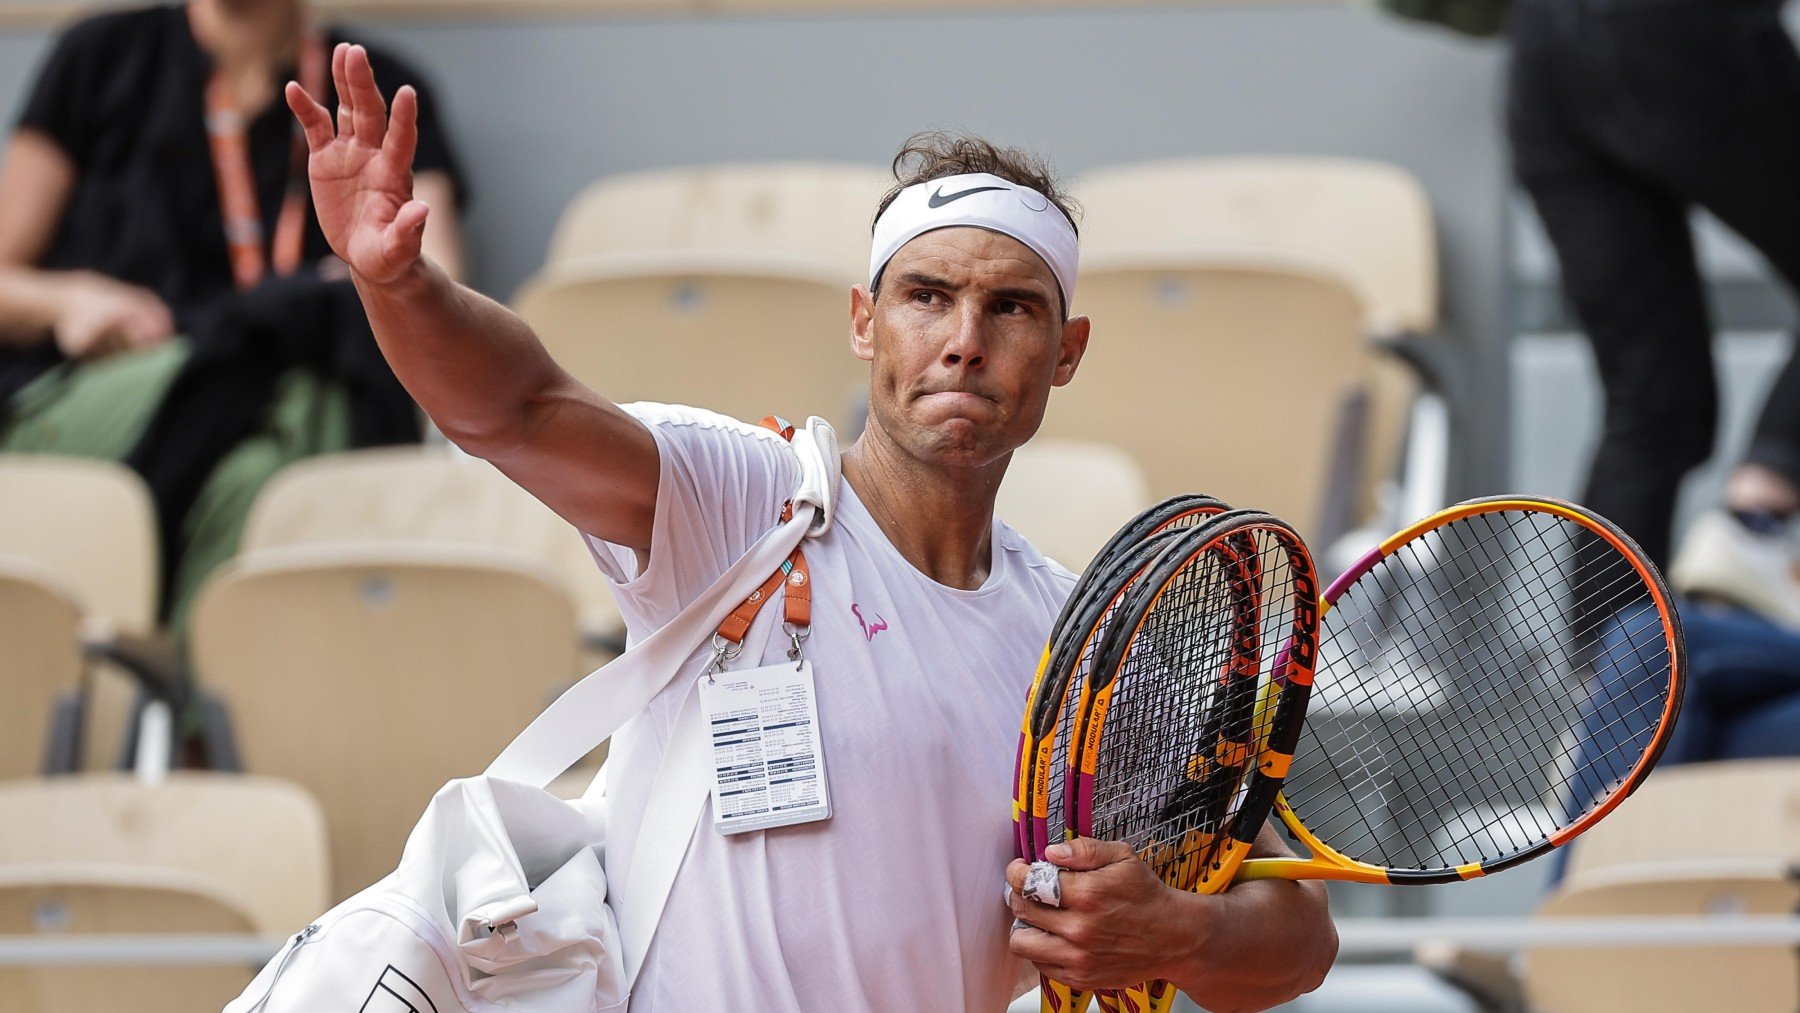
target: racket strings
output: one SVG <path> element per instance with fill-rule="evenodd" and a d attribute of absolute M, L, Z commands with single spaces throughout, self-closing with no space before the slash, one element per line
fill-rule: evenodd
<path fill-rule="evenodd" d="M 1108 625 L 1120 606 L 1124 591 L 1123 587 L 1099 610 L 1100 615 L 1088 628 L 1088 633 L 1073 663 L 1069 689 L 1056 727 L 1046 787 L 1048 793 L 1047 826 L 1054 829 L 1064 828 L 1069 824 L 1066 817 L 1068 804 L 1069 758 L 1071 754 L 1071 739 L 1079 722 L 1079 708 L 1084 689 L 1091 678 L 1095 653 Z"/>
<path fill-rule="evenodd" d="M 1481 715 L 1487 724 L 1485 727 L 1499 727 L 1498 714 L 1494 714 L 1491 696 L 1484 695 L 1477 698 L 1481 705 Z M 1422 826 L 1422 814 L 1414 810 L 1406 813 L 1411 819 L 1411 826 Z M 1550 750 L 1550 743 L 1539 743 L 1541 750 Z M 1458 786 L 1458 792 L 1467 792 L 1467 786 Z M 1463 824 L 1467 824 L 1467 817 L 1462 817 Z M 1543 831 L 1544 827 L 1538 830 Z"/>
<path fill-rule="evenodd" d="M 1572 594 L 1573 627 L 1567 638 L 1578 649 L 1596 639 L 1602 625 L 1627 614 L 1633 603 L 1642 600 L 1648 594 L 1638 574 L 1625 559 L 1609 552 L 1601 561 L 1610 561 L 1613 573 L 1600 590 L 1581 590 L 1581 583 L 1595 584 L 1592 558 L 1577 561 L 1577 570 L 1587 572 L 1577 577 Z M 1621 780 L 1641 754 L 1661 712 L 1661 694 L 1654 713 L 1632 717 L 1617 717 L 1603 725 L 1589 727 L 1590 738 L 1606 737 L 1606 749 L 1598 756 L 1602 760 L 1623 761 L 1614 774 Z M 1668 673 L 1666 643 L 1658 639 L 1662 657 L 1650 657 L 1639 638 L 1632 643 L 1638 662 L 1631 670 L 1655 673 L 1660 664 L 1662 681 L 1651 680 L 1651 684 L 1666 690 Z M 1635 614 L 1639 620 L 1649 618 L 1649 624 L 1637 623 L 1640 631 L 1661 633 L 1661 624 L 1656 622 L 1654 609 L 1646 602 Z M 1538 747 L 1565 753 L 1571 748 L 1566 735 L 1558 743 L 1540 739 Z M 1615 734 L 1627 721 L 1643 735 L 1623 740 Z M 1543 554 L 1531 562 L 1533 572 L 1546 582 L 1556 577 L 1541 571 Z M 1527 624 L 1530 633 L 1545 637 L 1555 635 L 1541 624 Z M 1578 666 L 1571 664 L 1563 665 L 1562 671 L 1576 671 Z M 1576 536 L 1578 555 L 1585 533 Z M 1579 686 L 1568 689 L 1580 693 Z"/>
<path fill-rule="evenodd" d="M 1314 716 L 1286 796 L 1303 822 L 1347 856 L 1392 868 L 1440 868 L 1499 858 L 1534 845 L 1589 810 L 1629 774 L 1651 741 L 1667 700 L 1672 665 L 1659 616 L 1646 601 L 1650 591 L 1628 561 L 1581 526 L 1555 515 L 1515 510 L 1470 515 L 1405 544 L 1362 579 L 1326 617 Z M 1618 684 L 1597 695 L 1593 684 L 1609 679 Z M 1561 805 L 1544 805 L 1545 796 L 1561 793 Z M 1598 660 L 1578 664 L 1583 652 Z"/>
<path fill-rule="evenodd" d="M 1495 648 L 1490 640 L 1489 633 L 1494 624 L 1490 621 L 1470 632 L 1474 633 L 1483 633 L 1483 639 L 1487 639 L 1487 646 L 1494 649 L 1493 653 L 1507 653 L 1509 660 L 1516 660 L 1516 655 L 1510 651 L 1501 650 L 1501 648 Z M 1535 664 L 1543 659 L 1543 651 L 1526 651 L 1526 660 Z M 1417 645 L 1414 652 L 1417 653 Z"/>
<path fill-rule="evenodd" d="M 1164 880 L 1187 887 L 1223 847 L 1243 797 L 1242 784 L 1271 718 L 1258 703 L 1260 689 L 1268 685 L 1278 646 L 1295 620 L 1296 587 L 1283 549 L 1265 533 L 1250 533 L 1213 544 L 1167 581 L 1118 662 L 1113 693 L 1097 755 L 1093 807 L 1095 837 L 1128 841 Z M 1158 593 L 1146 586 L 1139 593 Z"/>
<path fill-rule="evenodd" d="M 1079 712 L 1084 690 L 1091 677 L 1096 652 L 1111 621 L 1123 603 L 1125 593 L 1167 539 L 1166 533 L 1204 520 L 1207 515 L 1191 512 L 1160 520 L 1159 526 L 1137 542 L 1128 544 L 1095 563 L 1094 583 L 1084 591 L 1085 600 L 1072 610 L 1053 635 L 1065 647 L 1079 637 L 1080 646 L 1064 653 L 1057 661 L 1068 668 L 1065 690 L 1051 735 L 1052 745 L 1049 764 L 1041 790 L 1045 796 L 1045 829 L 1052 834 L 1062 834 L 1067 826 L 1069 771 L 1072 735 L 1079 724 Z M 1035 842 L 1039 850 L 1054 841 Z"/>
<path fill-rule="evenodd" d="M 1234 631 L 1231 579 L 1220 558 L 1207 552 L 1202 565 L 1187 567 L 1161 588 L 1157 604 L 1141 623 L 1118 666 L 1095 766 L 1095 792 L 1092 805 L 1093 831 L 1098 839 L 1126 841 L 1143 855 L 1160 877 L 1168 878 L 1179 846 L 1198 844 L 1201 851 L 1210 850 L 1206 840 L 1184 840 L 1190 832 L 1219 837 L 1226 808 L 1219 804 L 1220 785 L 1230 779 L 1212 768 L 1217 738 L 1233 734 L 1210 717 L 1226 710 Z"/>

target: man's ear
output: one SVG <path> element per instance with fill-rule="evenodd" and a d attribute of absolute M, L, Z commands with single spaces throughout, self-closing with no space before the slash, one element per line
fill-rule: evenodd
<path fill-rule="evenodd" d="M 1063 326 L 1059 357 L 1053 379 L 1053 386 L 1067 385 L 1073 378 L 1087 346 L 1090 332 L 1090 320 L 1084 316 L 1070 318 Z"/>
<path fill-rule="evenodd" d="M 852 329 L 850 341 L 853 353 L 863 361 L 872 361 L 873 355 L 872 325 L 875 295 L 860 284 L 852 287 L 850 294 L 850 313 Z"/>

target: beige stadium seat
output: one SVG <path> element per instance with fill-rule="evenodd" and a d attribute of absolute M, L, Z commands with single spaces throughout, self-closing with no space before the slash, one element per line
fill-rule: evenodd
<path fill-rule="evenodd" d="M 30 558 L 47 568 L 82 605 L 84 613 L 105 619 L 121 632 L 145 634 L 154 628 L 159 568 L 159 553 L 152 500 L 140 477 L 122 465 L 104 461 L 39 455 L 0 455 L 0 553 Z"/>
<path fill-rule="evenodd" d="M 1656 769 L 1639 788 L 1600 823 L 1571 844 L 1567 870 L 1572 879 L 1615 867 L 1657 862 L 1744 859 L 1800 862 L 1800 759 L 1758 759 L 1686 764 Z M 1707 833 L 1680 833 L 1672 828 L 1703 825 Z"/>
<path fill-rule="evenodd" d="M 547 696 L 571 673 L 575 655 L 575 614 L 569 596 L 552 576 L 507 554 L 452 547 L 301 546 L 240 557 L 209 581 L 196 601 L 190 635 L 193 666 L 199 682 L 224 700 L 246 771 L 292 779 L 316 794 L 327 812 L 334 866 L 333 898 L 347 896 L 393 869 L 407 834 L 434 792 L 448 779 L 478 773 L 547 702 Z"/>
<path fill-rule="evenodd" d="M 1443 453 L 1419 464 L 1407 460 L 1407 481 L 1424 489 L 1397 490 L 1409 428 L 1422 424 L 1415 411 L 1422 380 L 1416 368 L 1377 347 L 1438 326 L 1437 253 L 1429 204 L 1418 182 L 1398 168 L 1376 163 L 1324 158 L 1220 158 L 1149 163 L 1096 170 L 1085 177 L 1076 195 L 1084 206 L 1082 276 L 1074 309 L 1094 319 L 1094 338 L 1076 381 L 1049 415 L 1057 434 L 1113 440 L 1140 453 L 1158 495 L 1203 490 L 1240 505 L 1272 509 L 1315 538 L 1333 538 L 1374 513 L 1384 500 L 1405 500 L 1396 510 L 1428 510 L 1443 499 Z"/>
<path fill-rule="evenodd" d="M 82 614 L 79 604 L 55 585 L 55 575 L 31 560 L 0 554 L 0 697 L 0 777 L 20 777 L 39 773 L 46 759 L 53 709 L 58 698 L 79 690 L 84 665 L 81 646 Z"/>
<path fill-rule="evenodd" d="M 1046 556 L 1079 573 L 1120 526 L 1152 502 L 1148 480 L 1132 456 L 1119 447 L 1093 442 L 1040 437 L 1015 451 L 998 495 L 995 513 L 1025 536 Z"/>
<path fill-rule="evenodd" d="M 392 447 L 312 457 L 281 469 L 260 492 L 247 519 L 241 549 L 244 554 L 297 545 L 356 544 L 409 544 L 467 546 L 507 550 L 558 573 L 577 602 L 582 632 L 590 639 L 622 637 L 623 623 L 606 583 L 578 531 L 489 464 L 448 448 Z"/>
<path fill-rule="evenodd" d="M 1540 1013 L 1689 1013 L 1700 1010 L 1730 1010 L 1734 1013 L 1790 1013 L 1800 1007 L 1800 957 L 1791 946 L 1773 945 L 1533 948 L 1524 952 L 1525 983 L 1531 1009 Z M 1614 866 L 1571 878 L 1538 909 L 1537 916 L 1546 919 L 1662 916 L 1791 915 L 1800 908 L 1800 883 L 1785 862 L 1717 861 L 1703 863 L 1675 863 Z"/>
<path fill-rule="evenodd" d="M 190 933 L 249 933 L 272 937 L 293 932 L 325 908 L 328 876 L 324 824 L 317 802 L 295 785 L 269 779 L 234 775 L 178 774 L 163 784 L 147 785 L 121 774 L 0 782 L 0 934 L 16 937 Z M 74 1013 L 124 1009 L 153 1013 L 217 1009 L 249 983 L 255 966 L 221 965 L 0 967 L 0 1013 Z"/>
<path fill-rule="evenodd" d="M 48 455 L 0 454 L 0 554 L 22 557 L 41 565 L 54 583 L 81 607 L 85 638 L 98 649 L 108 644 L 116 633 L 136 638 L 156 633 L 160 563 L 153 504 L 143 481 L 130 469 L 109 461 Z M 124 669 L 102 659 L 91 665 L 79 717 L 84 749 L 76 762 L 89 769 L 113 767 L 129 721 L 139 682 Z"/>
<path fill-rule="evenodd" d="M 513 305 L 573 376 L 615 401 L 651 400 L 698 405 L 751 421 L 772 413 L 799 420 L 816 413 L 842 426 L 853 420 L 868 369 L 849 352 L 849 287 L 866 279 L 870 220 L 887 180 L 875 169 L 825 165 L 734 165 L 627 175 L 599 182 L 572 201 L 556 231 L 544 269 L 521 288 Z"/>
<path fill-rule="evenodd" d="M 1737 863 L 1737 867 L 1781 869 L 1800 861 L 1800 759 L 1755 759 L 1677 765 L 1658 769 L 1608 816 L 1568 846 L 1565 884 L 1608 882 L 1608 876 L 1641 876 L 1645 870 L 1660 870 L 1663 876 L 1707 874 L 1722 863 Z M 1436 945 L 1419 949 L 1419 961 L 1453 979 L 1464 978 L 1471 967 L 1480 967 L 1487 958 L 1478 952 Z M 1538 806 L 1516 811 L 1512 822 L 1529 835 L 1532 828 L 1560 818 L 1561 804 L 1552 791 Z M 1573 950 L 1546 958 L 1552 963 L 1577 961 L 1580 951 Z M 1684 826 L 1705 826 L 1705 834 L 1677 832 Z"/>
<path fill-rule="evenodd" d="M 634 172 L 612 176 L 590 185 L 570 202 L 556 225 L 544 265 L 553 268 L 607 256 L 684 259 L 705 252 L 791 259 L 816 265 L 852 283 L 866 271 L 875 205 L 892 183 L 889 173 L 871 166 L 825 163 L 745 163 Z"/>
<path fill-rule="evenodd" d="M 1111 270 L 1135 262 L 1143 268 L 1178 263 L 1233 264 L 1331 276 L 1344 283 L 1364 305 L 1364 325 L 1372 335 L 1428 332 L 1438 325 L 1438 253 L 1430 204 L 1422 185 L 1402 168 L 1384 163 L 1327 157 L 1229 157 L 1175 160 L 1108 167 L 1084 175 L 1077 193 L 1085 209 L 1082 225 L 1084 268 Z"/>
<path fill-rule="evenodd" d="M 1083 272 L 1076 309 L 1094 318 L 1094 336 L 1074 382 L 1053 392 L 1042 432 L 1046 435 L 1108 442 L 1127 449 L 1145 467 L 1155 497 L 1202 491 L 1236 506 L 1267 509 L 1295 524 L 1307 537 L 1316 537 L 1333 461 L 1334 423 L 1344 399 L 1356 390 L 1368 360 L 1361 345 L 1361 308 L 1351 290 L 1318 276 L 1255 269 L 1189 267 L 1183 268 Z"/>

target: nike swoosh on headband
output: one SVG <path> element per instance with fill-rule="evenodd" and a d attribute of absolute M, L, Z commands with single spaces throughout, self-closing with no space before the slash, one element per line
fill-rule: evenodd
<path fill-rule="evenodd" d="M 941 187 L 928 198 L 928 207 L 937 208 L 962 198 L 979 192 L 1005 190 L 1005 187 L 991 186 L 979 186 L 948 195 L 942 193 Z"/>

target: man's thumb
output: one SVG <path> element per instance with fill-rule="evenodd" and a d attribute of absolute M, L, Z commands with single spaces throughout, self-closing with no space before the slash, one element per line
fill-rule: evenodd
<path fill-rule="evenodd" d="M 1084 837 L 1053 845 L 1045 849 L 1046 858 L 1061 868 L 1073 871 L 1090 871 L 1133 858 L 1135 854 L 1129 846 L 1121 842 L 1103 842 Z"/>

